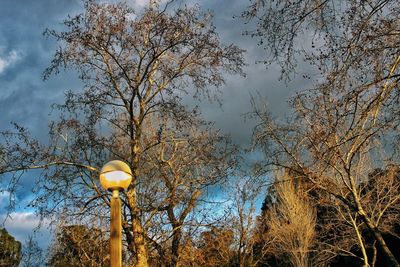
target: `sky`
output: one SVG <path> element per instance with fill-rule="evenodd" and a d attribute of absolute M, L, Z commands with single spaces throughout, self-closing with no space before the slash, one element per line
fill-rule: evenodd
<path fill-rule="evenodd" d="M 50 106 L 55 103 L 62 103 L 65 90 L 80 88 L 80 84 L 74 72 L 62 73 L 46 81 L 42 81 L 42 73 L 49 64 L 57 46 L 56 42 L 43 36 L 45 28 L 62 29 L 62 20 L 69 15 L 79 14 L 82 9 L 82 3 L 78 0 L 1 0 L 0 17 L 0 132 L 11 128 L 11 122 L 16 122 L 28 128 L 34 136 L 45 143 L 47 139 L 48 123 L 57 116 Z M 281 116 L 288 112 L 287 100 L 295 91 L 306 88 L 310 82 L 302 79 L 300 74 L 287 84 L 279 80 L 280 70 L 278 66 L 272 65 L 267 69 L 265 65 L 255 63 L 265 57 L 265 51 L 257 45 L 258 41 L 242 34 L 254 25 L 244 23 L 239 17 L 248 4 L 249 0 L 200 0 L 196 2 L 205 10 L 213 10 L 216 29 L 223 43 L 233 43 L 246 50 L 245 55 L 247 65 L 244 70 L 247 77 L 225 75 L 226 84 L 220 88 L 221 93 L 222 106 L 215 102 L 203 101 L 200 106 L 203 116 L 223 132 L 230 134 L 234 142 L 245 147 L 249 146 L 253 127 L 257 123 L 246 116 L 252 109 L 250 102 L 251 96 L 255 96 L 259 101 L 266 103 L 275 116 Z M 6 229 L 22 243 L 38 224 L 38 219 L 33 210 L 25 207 L 32 198 L 31 190 L 34 185 L 34 174 L 24 177 L 17 199 L 19 204 L 5 224 Z M 0 189 L 0 223 L 4 218 L 9 195 L 6 191 Z M 48 244 L 49 234 L 45 227 L 37 233 L 37 239 L 42 248 Z M 144 0 L 129 0 L 127 3 L 139 9 L 148 1 Z M 193 100 L 189 97 L 184 100 L 190 104 Z"/>

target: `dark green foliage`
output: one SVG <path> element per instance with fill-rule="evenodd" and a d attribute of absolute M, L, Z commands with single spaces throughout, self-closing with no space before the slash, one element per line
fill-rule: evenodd
<path fill-rule="evenodd" d="M 0 266 L 3 267 L 14 267 L 18 266 L 20 261 L 21 261 L 22 256 L 21 251 L 21 243 L 8 233 L 6 229 L 0 229 Z"/>

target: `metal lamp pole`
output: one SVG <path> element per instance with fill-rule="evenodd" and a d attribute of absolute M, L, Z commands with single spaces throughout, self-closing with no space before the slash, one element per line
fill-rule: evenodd
<path fill-rule="evenodd" d="M 121 201 L 119 195 L 119 190 L 112 190 L 112 197 L 110 203 L 111 212 L 110 225 L 110 263 L 111 267 L 122 267 L 122 231 L 121 208 Z"/>

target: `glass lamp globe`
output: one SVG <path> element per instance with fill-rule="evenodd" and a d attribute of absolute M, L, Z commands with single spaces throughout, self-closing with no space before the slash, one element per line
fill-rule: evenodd
<path fill-rule="evenodd" d="M 122 190 L 127 189 L 131 182 L 132 178 L 132 173 L 130 167 L 125 162 L 118 160 L 114 160 L 109 162 L 104 165 L 100 172 L 100 185 L 107 190 L 113 191 L 114 190 Z"/>

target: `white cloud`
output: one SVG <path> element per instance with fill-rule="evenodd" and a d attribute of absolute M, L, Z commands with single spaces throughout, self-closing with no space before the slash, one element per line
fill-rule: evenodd
<path fill-rule="evenodd" d="M 33 210 L 28 211 L 24 210 L 18 210 L 8 213 L 7 212 L 7 208 L 9 204 L 10 196 L 10 192 L 5 190 L 0 193 L 0 228 L 4 228 L 17 240 L 23 243 L 27 240 L 29 236 L 34 236 L 39 245 L 45 250 L 51 240 L 52 236 L 50 229 L 50 220 L 46 219 L 41 221 L 39 216 L 33 212 Z"/>
<path fill-rule="evenodd" d="M 149 4 L 149 0 L 133 0 L 133 4 L 137 6 L 143 7 Z"/>
<path fill-rule="evenodd" d="M 8 198 L 10 196 L 10 192 L 8 191 L 1 191 L 0 194 L 0 203 L 2 203 L 3 199 Z"/>
<path fill-rule="evenodd" d="M 21 57 L 20 53 L 15 50 L 12 50 L 11 52 L 6 55 L 5 55 L 2 53 L 0 53 L 0 74 L 8 67 L 13 64 L 21 58 Z"/>
<path fill-rule="evenodd" d="M 12 212 L 7 220 L 5 224 L 6 228 L 12 229 L 15 231 L 24 231 L 22 232 L 30 231 L 34 228 L 37 227 L 40 222 L 40 220 L 37 215 L 36 215 L 32 212 Z"/>
<path fill-rule="evenodd" d="M 150 2 L 155 2 L 155 0 L 130 0 L 132 1 L 134 6 L 139 7 L 143 7 L 148 6 Z M 162 4 L 167 2 L 167 0 L 158 0 L 159 3 Z"/>
<path fill-rule="evenodd" d="M 52 236 L 51 232 L 49 228 L 49 221 L 45 220 L 41 222 L 39 217 L 33 212 L 12 212 L 6 220 L 3 226 L 15 239 L 23 243 L 27 240 L 29 236 L 35 236 L 36 239 L 41 247 L 45 249 L 48 245 L 51 240 Z M 5 214 L 0 214 L 0 222 L 3 222 L 5 218 Z M 37 227 L 41 224 L 41 228 Z"/>

